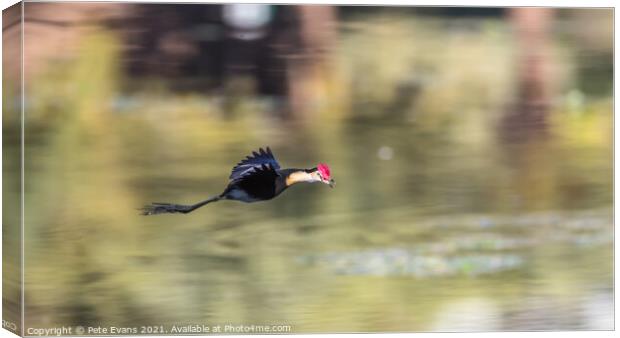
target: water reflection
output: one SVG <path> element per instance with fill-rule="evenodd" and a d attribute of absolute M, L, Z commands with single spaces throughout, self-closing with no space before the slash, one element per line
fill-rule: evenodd
<path fill-rule="evenodd" d="M 133 21 L 103 10 L 114 4 L 100 4 L 101 24 L 67 25 L 68 55 L 41 59 L 29 75 L 26 150 L 26 312 L 27 326 L 86 325 L 291 324 L 294 332 L 610 329 L 612 314 L 612 159 L 611 39 L 606 39 L 611 12 L 567 12 L 542 18 L 555 28 L 546 30 L 542 58 L 554 65 L 561 85 L 524 80 L 507 14 L 496 10 L 473 17 L 446 12 L 376 10 L 372 8 L 280 7 L 273 13 L 273 31 L 261 31 L 266 40 L 233 41 L 216 16 L 218 6 L 175 6 L 174 20 L 165 20 L 167 6 L 135 5 Z M 250 204 L 216 203 L 189 215 L 140 216 L 136 208 L 156 200 L 192 202 L 222 191 L 231 167 L 253 148 L 270 145 L 283 166 L 302 167 L 328 162 L 339 182 L 335 189 L 314 185 L 294 187 L 271 202 Z M 534 109 L 521 90 L 545 85 L 545 124 L 512 122 L 511 115 Z M 4 150 L 15 152 L 19 142 L 17 120 L 4 117 Z M 295 19 L 329 18 L 331 29 L 313 27 L 309 36 Z M 567 28 L 593 14 L 593 34 L 585 37 Z M 44 26 L 32 24 L 28 33 L 57 35 Z M 37 16 L 56 4 L 28 4 Z M 48 50 L 32 43 L 29 59 Z M 241 57 L 235 50 L 254 50 Z M 17 166 L 8 173 L 18 178 Z M 594 89 L 584 83 L 602 83 Z"/>
<path fill-rule="evenodd" d="M 313 264 L 325 265 L 331 273 L 349 275 L 394 276 L 406 276 L 425 277 L 460 274 L 475 275 L 498 272 L 502 270 L 515 268 L 522 264 L 522 260 L 519 256 L 511 255 L 461 255 L 457 257 L 449 257 L 412 255 L 407 251 L 396 249 L 388 249 L 359 252 L 329 253 L 317 258 L 302 258 L 302 262 L 309 261 Z"/>
<path fill-rule="evenodd" d="M 470 297 L 472 298 L 459 299 L 449 303 L 443 308 L 439 310 L 433 326 L 436 331 L 452 332 L 496 331 L 501 329 L 501 310 L 493 300 L 489 299 Z"/>

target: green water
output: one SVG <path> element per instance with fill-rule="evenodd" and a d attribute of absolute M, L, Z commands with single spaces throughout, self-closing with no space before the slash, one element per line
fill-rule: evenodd
<path fill-rule="evenodd" d="M 358 58 L 354 46 L 377 37 L 374 26 L 343 30 L 335 67 L 345 75 L 335 81 L 336 87 L 353 86 L 349 97 L 320 107 L 314 118 L 286 122 L 270 116 L 269 104 L 251 95 L 238 98 L 236 117 L 224 119 L 221 98 L 213 94 L 176 94 L 159 88 L 125 93 L 126 79 L 118 69 L 119 49 L 113 34 L 97 29 L 86 35 L 75 58 L 44 70 L 30 89 L 31 110 L 26 123 L 25 290 L 26 328 L 65 325 L 101 326 L 266 324 L 290 325 L 293 333 L 313 332 L 609 329 L 613 327 L 612 108 L 610 87 L 601 86 L 595 94 L 582 90 L 579 80 L 567 80 L 553 95 L 546 126 L 532 125 L 524 137 L 506 138 L 500 120 L 513 102 L 514 73 L 503 68 L 514 61 L 504 25 L 490 18 L 479 31 L 466 33 L 443 50 L 434 39 L 450 33 L 429 27 L 429 39 L 419 43 L 441 54 L 455 48 L 472 58 L 489 52 L 486 65 L 467 66 L 455 60 L 424 55 L 397 59 L 397 70 L 369 70 L 368 77 L 396 82 L 402 69 L 430 68 L 435 80 L 416 102 L 399 102 L 387 88 L 366 95 L 357 68 L 374 61 L 371 55 Z M 222 201 L 186 215 L 141 216 L 137 209 L 151 202 L 193 203 L 220 192 L 225 187 L 230 168 L 252 150 L 269 144 L 283 167 L 313 167 L 319 162 L 329 163 L 338 186 L 298 185 L 271 201 L 250 204 Z M 579 66 L 581 52 L 563 37 L 555 37 L 553 61 L 568 74 Z M 606 70 L 612 58 L 598 58 L 587 67 Z M 589 80 L 609 83 L 612 75 L 605 73 Z M 383 27 L 406 35 L 406 29 L 396 24 Z M 384 48 L 400 49 L 397 37 Z M 16 143 L 3 145 L 6 152 L 16 151 Z M 18 129 L 5 128 L 4 132 L 15 136 Z M 497 76 L 483 76 L 493 70 Z"/>

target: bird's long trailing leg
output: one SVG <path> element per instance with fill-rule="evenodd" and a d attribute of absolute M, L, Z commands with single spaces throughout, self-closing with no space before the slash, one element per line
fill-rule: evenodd
<path fill-rule="evenodd" d="M 165 203 L 153 203 L 142 208 L 142 215 L 152 215 L 166 213 L 188 213 L 193 211 L 209 203 L 218 201 L 224 197 L 221 195 L 219 195 L 192 205 L 185 205 Z"/>

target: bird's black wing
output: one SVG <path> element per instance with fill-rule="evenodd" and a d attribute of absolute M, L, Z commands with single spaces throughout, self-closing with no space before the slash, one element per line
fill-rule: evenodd
<path fill-rule="evenodd" d="M 265 164 L 275 170 L 279 170 L 280 166 L 268 146 L 265 151 L 260 147 L 258 152 L 254 151 L 252 155 L 248 156 L 243 160 L 241 161 L 233 168 L 229 178 L 232 180 L 236 180 L 242 177 L 251 172 L 255 169 L 260 168 Z"/>
<path fill-rule="evenodd" d="M 267 200 L 276 196 L 276 181 L 279 175 L 274 167 L 269 164 L 263 164 L 258 167 L 254 167 L 240 177 L 231 182 L 231 186 L 236 186 L 240 188 L 251 196 L 260 200 Z"/>

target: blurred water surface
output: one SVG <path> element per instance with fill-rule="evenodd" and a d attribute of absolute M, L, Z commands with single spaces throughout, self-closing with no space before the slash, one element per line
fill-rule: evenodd
<path fill-rule="evenodd" d="M 612 153 L 611 44 L 589 45 L 570 28 L 580 16 L 558 16 L 541 56 L 552 68 L 548 93 L 543 98 L 518 95 L 532 85 L 522 73 L 520 50 L 507 20 L 495 17 L 457 19 L 363 13 L 339 22 L 337 44 L 317 81 L 306 86 L 321 94 L 304 118 L 282 119 L 271 114 L 278 103 L 245 90 L 246 77 L 230 92 L 181 93 L 169 90 L 170 80 L 134 80 L 122 72 L 124 45 L 112 29 L 89 26 L 75 44 L 72 58 L 48 61 L 27 88 L 25 261 L 27 326 L 91 325 L 286 324 L 296 332 L 612 329 L 613 325 L 612 223 Z M 141 216 L 136 209 L 150 202 L 193 203 L 223 190 L 231 167 L 251 151 L 269 144 L 283 167 L 314 167 L 319 161 L 328 163 L 338 184 L 333 190 L 321 185 L 299 185 L 270 202 L 246 204 L 223 201 L 184 215 Z M 18 152 L 18 129 L 6 129 L 16 142 L 4 145 L 6 152 Z"/>

